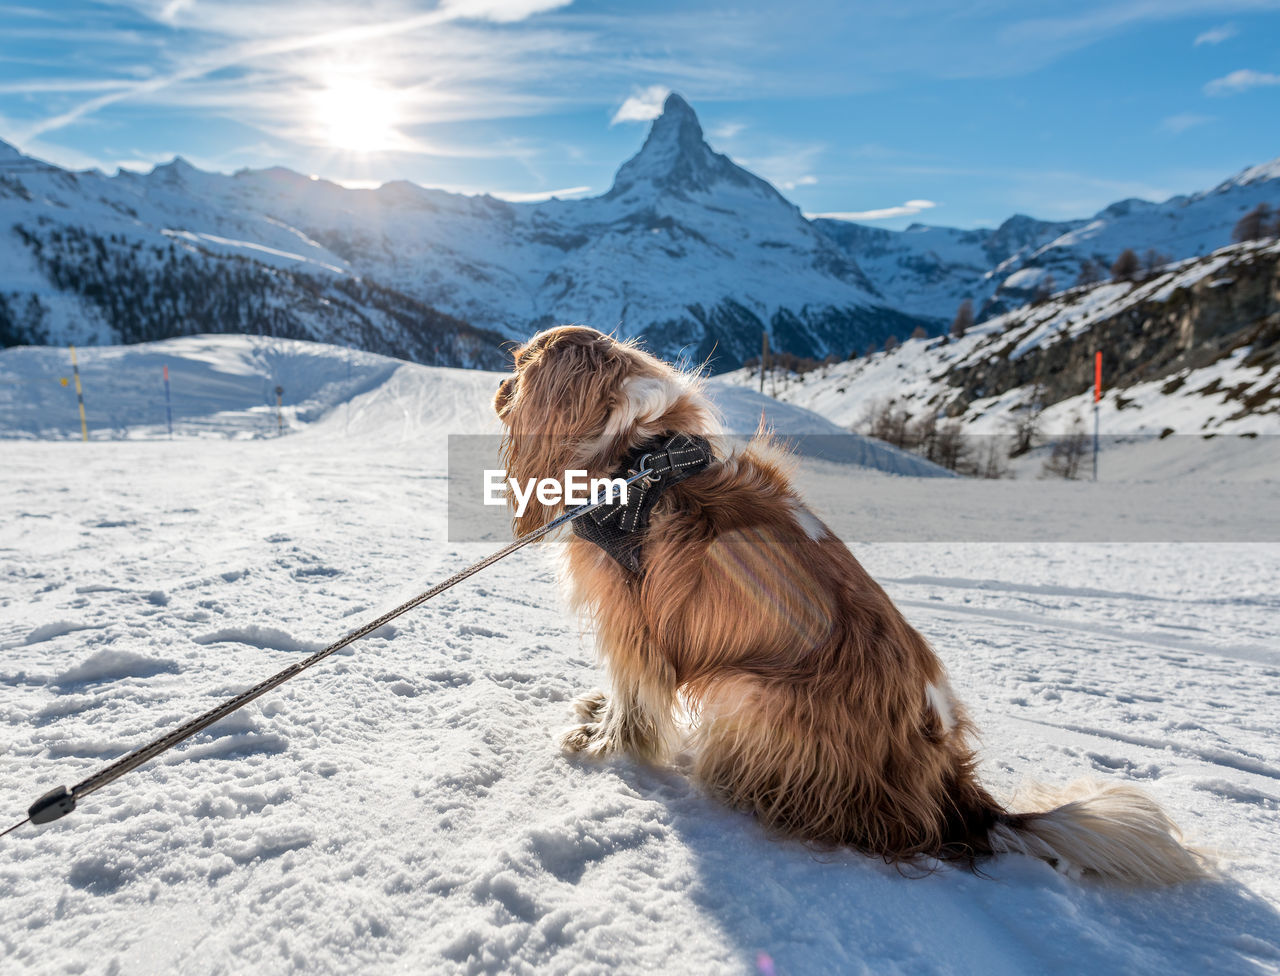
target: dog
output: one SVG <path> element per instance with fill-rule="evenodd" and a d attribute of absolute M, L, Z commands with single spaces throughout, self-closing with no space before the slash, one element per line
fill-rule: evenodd
<path fill-rule="evenodd" d="M 977 780 L 972 723 L 952 693 L 938 656 L 844 545 L 804 503 L 792 484 L 788 454 L 761 431 L 743 448 L 729 449 L 698 375 L 674 368 L 630 343 L 582 326 L 562 326 L 539 333 L 514 352 L 514 372 L 501 383 L 493 405 L 505 428 L 502 450 L 508 473 L 523 482 L 585 469 L 593 478 L 644 473 L 636 452 L 659 449 L 677 434 L 708 455 L 663 490 L 636 537 L 621 551 L 584 531 L 567 540 L 566 571 L 570 603 L 590 618 L 612 684 L 609 693 L 592 692 L 574 702 L 579 723 L 561 738 L 564 750 L 596 757 L 623 755 L 660 764 L 685 751 L 696 779 L 728 804 L 752 812 L 767 829 L 822 848 L 849 848 L 900 865 L 956 861 L 976 870 L 980 860 L 1006 851 L 1033 855 L 1074 876 L 1091 875 L 1132 884 L 1171 884 L 1207 876 L 1207 861 L 1179 842 L 1177 828 L 1146 794 L 1124 785 L 1081 785 L 1053 795 L 1042 792 L 1024 813 L 1007 811 Z M 512 524 L 517 537 L 527 535 L 564 513 L 562 505 L 536 506 Z"/>

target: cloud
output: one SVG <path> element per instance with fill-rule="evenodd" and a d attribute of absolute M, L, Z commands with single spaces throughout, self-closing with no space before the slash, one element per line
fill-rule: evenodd
<path fill-rule="evenodd" d="M 851 221 L 872 221 L 913 215 L 938 206 L 936 202 L 920 199 L 906 201 L 901 205 L 892 207 L 856 212 L 839 212 L 807 213 L 805 216 L 811 219 L 822 218 Z"/>
<path fill-rule="evenodd" d="M 789 189 L 818 182 L 815 172 L 822 172 L 822 158 L 828 147 L 826 143 L 818 142 L 805 143 L 779 138 L 753 139 L 760 154 L 742 157 L 734 156 L 734 161 L 778 187 Z"/>
<path fill-rule="evenodd" d="M 1175 134 L 1179 134 L 1189 129 L 1214 121 L 1215 117 L 1191 113 L 1181 113 L 1164 118 L 1159 126 L 1161 130 Z"/>
<path fill-rule="evenodd" d="M 652 85 L 634 93 L 625 100 L 611 119 L 610 126 L 623 122 L 648 122 L 661 115 L 664 103 L 672 89 L 662 85 Z"/>
<path fill-rule="evenodd" d="M 28 140 L 65 127 L 116 103 L 146 97 L 178 85 L 251 63 L 269 61 L 281 62 L 300 53 L 321 50 L 346 53 L 375 40 L 390 44 L 410 34 L 430 30 L 438 36 L 456 22 L 478 20 L 504 24 L 526 19 L 536 13 L 565 6 L 573 0 L 445 0 L 437 9 L 367 23 L 343 24 L 300 34 L 281 34 L 230 45 L 201 57 L 181 59 L 182 67 L 169 73 L 162 73 L 84 102 L 60 113 L 29 125 L 22 137 Z M 275 26 L 277 22 L 269 19 L 274 12 L 267 6 L 261 12 L 241 9 L 240 18 L 248 26 L 256 18 Z M 185 9 L 199 14 L 204 8 L 193 4 Z M 197 29 L 210 30 L 212 25 L 196 24 Z"/>
<path fill-rule="evenodd" d="M 1200 34 L 1195 38 L 1193 46 L 1210 45 L 1217 45 L 1237 35 L 1238 30 L 1234 24 L 1226 23 L 1210 29 Z"/>
<path fill-rule="evenodd" d="M 557 190 L 526 192 L 504 191 L 491 191 L 490 195 L 503 200 L 514 203 L 537 202 L 548 200 L 554 197 L 564 198 L 581 196 L 591 192 L 592 188 L 588 186 L 577 186 Z"/>
<path fill-rule="evenodd" d="M 171 24 L 182 10 L 190 7 L 194 4 L 194 0 L 170 0 L 161 10 L 159 14 L 160 19 Z"/>
<path fill-rule="evenodd" d="M 1203 88 L 1204 94 L 1212 96 L 1223 96 L 1242 92 L 1253 88 L 1280 85 L 1280 74 L 1261 72 L 1250 69 L 1241 69 L 1209 82 Z"/>
<path fill-rule="evenodd" d="M 735 122 L 727 122 L 718 125 L 709 130 L 709 135 L 716 140 L 729 140 L 744 131 L 746 127 L 745 123 Z"/>
<path fill-rule="evenodd" d="M 439 10 L 457 18 L 486 20 L 498 23 L 513 23 L 527 19 L 533 15 L 569 5 L 574 0 L 442 0 Z"/>
<path fill-rule="evenodd" d="M 0 94 L 29 94 L 104 91 L 116 91 L 125 89 L 131 86 L 132 82 L 128 80 L 52 78 L 29 81 L 7 82 L 0 82 Z"/>

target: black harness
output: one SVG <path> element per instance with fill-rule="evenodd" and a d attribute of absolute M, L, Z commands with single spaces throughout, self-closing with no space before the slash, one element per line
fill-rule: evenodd
<path fill-rule="evenodd" d="M 628 454 L 622 471 L 612 476 L 626 478 L 648 469 L 652 475 L 628 487 L 626 504 L 610 503 L 587 513 L 572 523 L 575 535 L 596 545 L 631 573 L 642 574 L 641 555 L 644 532 L 647 528 L 652 510 L 665 489 L 704 470 L 714 459 L 710 444 L 702 437 L 676 434 L 647 442 Z"/>

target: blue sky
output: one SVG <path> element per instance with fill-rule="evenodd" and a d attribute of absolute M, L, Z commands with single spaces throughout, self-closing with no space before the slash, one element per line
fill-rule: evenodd
<path fill-rule="evenodd" d="M 902 0 L 896 4 L 794 0 L 784 3 L 563 0 L 116 0 L 0 4 L 0 139 L 66 166 L 145 169 L 177 155 L 216 171 L 277 165 L 357 185 L 399 178 L 466 192 L 490 192 L 516 199 L 605 192 L 621 162 L 635 151 L 664 92 L 676 89 L 695 106 L 711 144 L 772 181 L 807 212 L 850 214 L 888 228 L 919 221 L 965 227 L 993 225 L 1016 211 L 1046 218 L 1081 217 L 1128 195 L 1155 199 L 1208 187 L 1238 170 L 1280 154 L 1280 0 L 1139 0 L 1018 3 Z"/>

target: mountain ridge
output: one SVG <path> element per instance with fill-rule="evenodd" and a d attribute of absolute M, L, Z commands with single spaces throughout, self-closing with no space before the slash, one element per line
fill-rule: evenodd
<path fill-rule="evenodd" d="M 480 335 L 519 340 L 539 328 L 571 320 L 645 339 L 658 354 L 731 368 L 754 355 L 766 330 L 775 348 L 814 358 L 835 357 L 915 331 L 941 332 L 963 299 L 973 299 L 982 319 L 1024 303 L 1052 274 L 1060 287 L 1070 284 L 1084 261 L 1113 257 L 1121 239 L 1180 258 L 1226 243 L 1238 211 L 1279 193 L 1280 159 L 1249 168 L 1211 189 L 1163 202 L 1119 201 L 1088 219 L 1048 222 L 1017 213 L 993 229 L 965 230 L 920 224 L 898 231 L 821 218 L 810 220 L 775 187 L 708 145 L 692 106 L 673 92 L 637 152 L 619 167 L 609 191 L 595 197 L 515 203 L 485 195 L 467 196 L 396 179 L 373 189 L 354 189 L 278 167 L 225 174 L 204 172 L 180 156 L 145 173 L 67 172 L 0 143 L 0 256 L 11 255 L 0 289 L 12 309 L 34 296 L 51 306 L 43 332 L 52 342 L 77 332 L 83 341 L 113 341 L 129 329 L 41 278 L 37 243 L 79 222 L 110 251 L 118 241 L 181 249 L 186 260 L 251 261 L 282 285 L 278 305 L 294 309 L 310 304 L 296 275 L 316 276 L 321 292 L 340 278 L 373 285 L 405 307 L 427 309 Z M 333 326 L 290 311 L 298 337 L 328 339 Z M 1184 210 L 1184 241 L 1158 231 Z M 397 346 L 430 355 L 407 334 Z M 379 332 L 346 323 L 347 335 Z"/>

